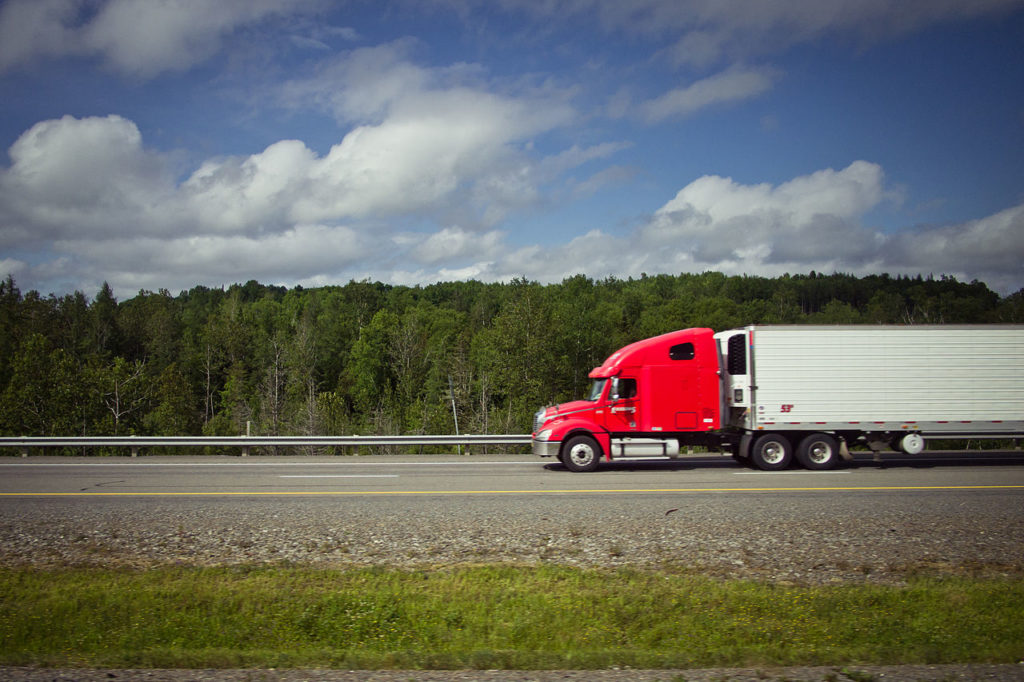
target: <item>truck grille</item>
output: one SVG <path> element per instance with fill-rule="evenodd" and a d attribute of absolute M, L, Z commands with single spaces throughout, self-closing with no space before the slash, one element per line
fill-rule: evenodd
<path fill-rule="evenodd" d="M 537 433 L 542 422 L 547 408 L 545 407 L 537 411 L 534 416 L 532 429 L 532 433 Z"/>

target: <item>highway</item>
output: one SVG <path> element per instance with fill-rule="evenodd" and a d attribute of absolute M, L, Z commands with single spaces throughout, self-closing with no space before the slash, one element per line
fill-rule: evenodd
<path fill-rule="evenodd" d="M 725 576 L 802 582 L 871 581 L 898 582 L 910 574 L 1024 575 L 1024 453 L 1011 451 L 969 455 L 932 453 L 914 458 L 892 455 L 881 466 L 868 457 L 831 472 L 760 472 L 718 455 L 689 457 L 682 460 L 616 463 L 590 474 L 569 473 L 559 463 L 526 455 L 453 456 L 246 457 L 141 456 L 137 458 L 0 458 L 0 565 L 40 566 L 286 563 L 415 567 L 485 562 L 554 563 L 597 568 L 674 566 Z"/>
<path fill-rule="evenodd" d="M 760 494 L 814 491 L 851 494 L 889 490 L 967 492 L 974 490 L 1024 489 L 1024 452 L 999 451 L 985 454 L 929 453 L 916 457 L 890 455 L 879 464 L 864 456 L 842 468 L 824 473 L 794 469 L 782 472 L 763 472 L 751 469 L 720 455 L 693 456 L 676 461 L 614 462 L 591 474 L 571 474 L 558 463 L 528 455 L 304 457 L 203 457 L 181 456 L 96 458 L 56 457 L 6 458 L 0 461 L 0 496 L 136 497 L 299 496 L 495 496 L 584 495 Z"/>

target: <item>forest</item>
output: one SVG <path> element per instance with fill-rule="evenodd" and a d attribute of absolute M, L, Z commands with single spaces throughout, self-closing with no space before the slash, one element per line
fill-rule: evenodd
<path fill-rule="evenodd" d="M 832 275 L 734 276 L 708 272 L 596 281 L 581 275 L 547 286 L 521 278 L 505 283 L 462 281 L 411 287 L 364 281 L 318 288 L 267 286 L 254 281 L 221 289 L 199 286 L 179 293 L 143 291 L 120 302 L 106 283 L 91 301 L 82 291 L 60 296 L 20 291 L 12 276 L 0 283 L 0 433 L 5 436 L 188 435 L 299 435 L 454 434 L 456 415 L 460 433 L 527 433 L 539 406 L 581 397 L 588 383 L 587 374 L 615 349 L 638 339 L 686 327 L 732 328 L 750 324 L 913 324 L 1024 323 L 1024 290 L 1002 298 L 980 282 L 962 283 L 953 278 Z"/>

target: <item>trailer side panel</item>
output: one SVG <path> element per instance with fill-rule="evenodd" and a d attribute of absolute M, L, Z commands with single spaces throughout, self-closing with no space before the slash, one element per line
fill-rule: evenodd
<path fill-rule="evenodd" d="M 927 432 L 1020 432 L 1024 426 L 1024 327 L 996 326 L 930 326 L 884 327 L 860 326 L 813 327 L 746 327 L 750 373 L 746 378 L 749 409 L 737 425 L 758 430 L 905 430 Z"/>

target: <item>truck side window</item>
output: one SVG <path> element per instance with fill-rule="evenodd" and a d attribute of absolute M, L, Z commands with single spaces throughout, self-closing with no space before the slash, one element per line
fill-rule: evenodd
<path fill-rule="evenodd" d="M 727 344 L 728 357 L 727 366 L 727 372 L 731 375 L 747 375 L 746 345 L 746 334 L 736 334 L 729 338 Z"/>
<path fill-rule="evenodd" d="M 637 380 L 630 378 L 624 378 L 619 380 L 619 398 L 624 399 L 635 398 L 637 394 Z"/>
<path fill-rule="evenodd" d="M 675 361 L 690 360 L 694 359 L 695 355 L 695 349 L 693 343 L 686 343 L 678 344 L 671 347 L 669 351 L 670 359 Z"/>

